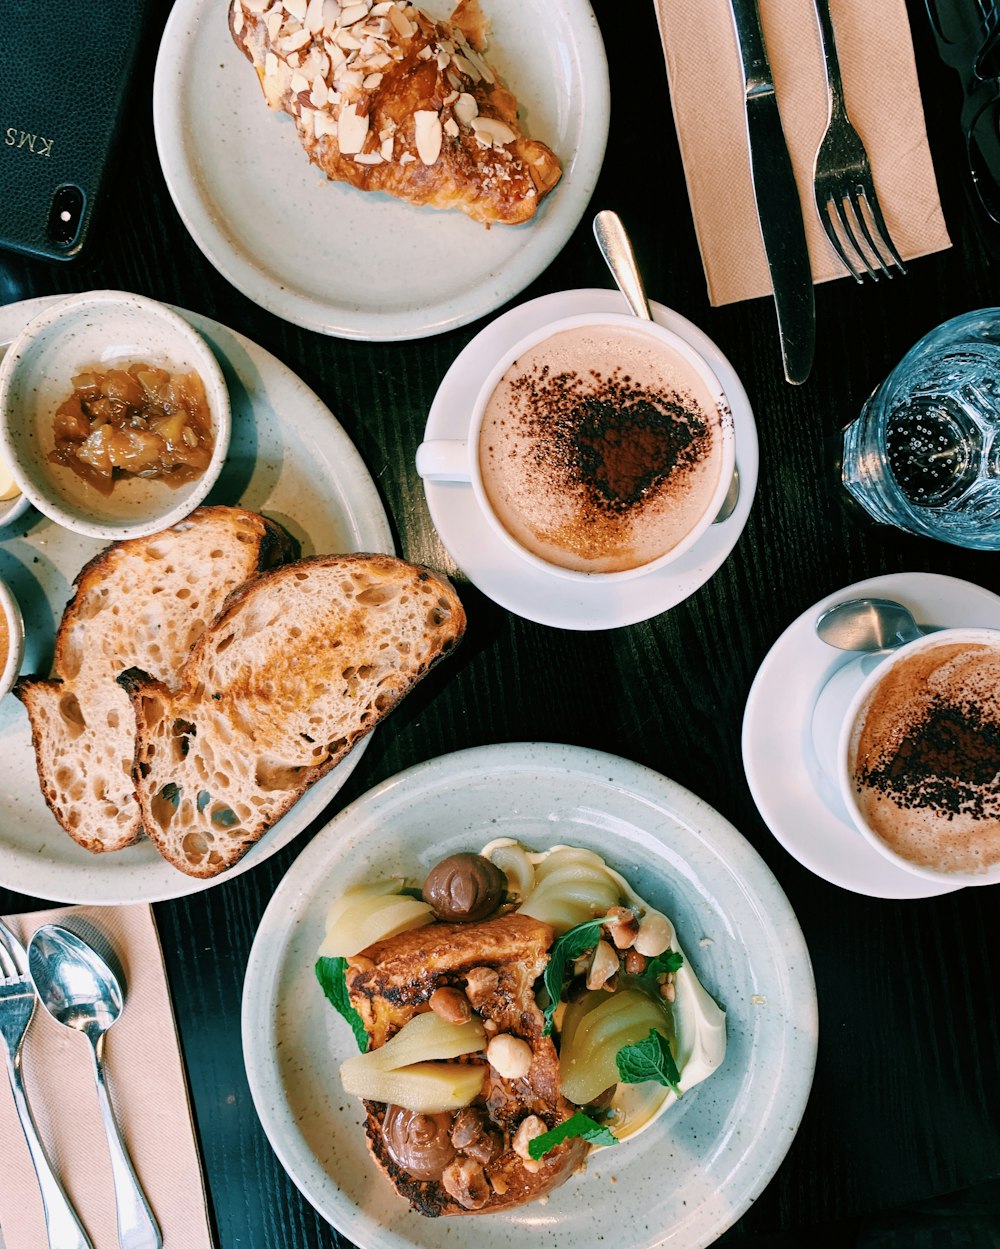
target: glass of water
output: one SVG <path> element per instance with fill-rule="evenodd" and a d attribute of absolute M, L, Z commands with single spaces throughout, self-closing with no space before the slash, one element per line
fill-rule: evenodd
<path fill-rule="evenodd" d="M 988 550 L 1000 549 L 1000 307 L 964 313 L 931 331 L 912 348 L 868 400 L 858 418 L 845 430 L 842 478 L 847 490 L 875 519 L 907 531 L 965 547 Z"/>

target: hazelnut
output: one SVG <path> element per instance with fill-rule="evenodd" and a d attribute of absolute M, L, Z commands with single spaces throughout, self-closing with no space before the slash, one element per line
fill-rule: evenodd
<path fill-rule="evenodd" d="M 467 997 L 461 990 L 449 987 L 442 987 L 434 990 L 429 999 L 430 1009 L 441 1018 L 449 1023 L 460 1024 L 468 1022 L 472 1017 L 472 1009 Z"/>
<path fill-rule="evenodd" d="M 610 922 L 608 928 L 611 940 L 617 949 L 628 949 L 633 945 L 639 930 L 639 922 L 634 912 L 630 909 L 623 907 L 613 907 L 608 910 L 607 917 Z"/>
<path fill-rule="evenodd" d="M 482 1165 L 469 1158 L 458 1158 L 445 1168 L 441 1176 L 441 1182 L 446 1191 L 466 1210 L 479 1210 L 489 1201 L 490 1191 Z"/>
<path fill-rule="evenodd" d="M 483 1003 L 489 999 L 497 990 L 499 982 L 499 974 L 495 969 L 484 967 L 476 967 L 469 970 L 466 979 L 466 994 L 474 1009 L 480 1009 Z"/>
<path fill-rule="evenodd" d="M 491 1128 L 484 1111 L 477 1107 L 467 1107 L 456 1115 L 451 1131 L 451 1141 L 456 1150 L 485 1165 L 502 1151 L 502 1141 L 499 1133 Z"/>
<path fill-rule="evenodd" d="M 626 953 L 624 965 L 626 973 L 632 975 L 640 975 L 645 971 L 647 964 L 647 959 L 632 947 Z"/>
<path fill-rule="evenodd" d="M 671 926 L 663 915 L 655 911 L 650 911 L 642 918 L 633 946 L 637 952 L 647 957 L 654 957 L 663 953 L 669 948 L 673 935 Z"/>
<path fill-rule="evenodd" d="M 619 970 L 619 962 L 617 954 L 607 942 L 601 939 L 596 946 L 587 975 L 586 984 L 587 988 L 591 990 L 601 989 Z"/>
<path fill-rule="evenodd" d="M 520 1124 L 512 1140 L 511 1147 L 518 1156 L 525 1160 L 532 1160 L 528 1148 L 530 1141 L 544 1134 L 547 1130 L 544 1120 L 535 1115 L 529 1115 Z"/>
<path fill-rule="evenodd" d="M 431 906 L 437 918 L 450 922 L 474 922 L 484 919 L 500 906 L 506 892 L 506 876 L 496 865 L 481 855 L 470 853 L 461 853 L 447 857 L 436 865 L 427 876 L 422 891 L 423 900 Z"/>
<path fill-rule="evenodd" d="M 527 1075 L 530 1069 L 533 1057 L 531 1046 L 525 1041 L 508 1033 L 495 1035 L 489 1042 L 486 1049 L 487 1060 L 500 1077 L 511 1080 L 520 1079 Z"/>

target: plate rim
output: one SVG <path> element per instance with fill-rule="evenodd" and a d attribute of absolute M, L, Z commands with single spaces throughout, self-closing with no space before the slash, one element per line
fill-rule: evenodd
<path fill-rule="evenodd" d="M 779 882 L 749 841 L 721 814 L 689 790 L 645 765 L 597 749 L 546 742 L 512 742 L 464 748 L 417 763 L 373 786 L 334 817 L 302 851 L 279 884 L 260 919 L 247 962 L 241 1006 L 241 1034 L 245 1068 L 254 1106 L 267 1139 L 290 1179 L 318 1213 L 362 1249 L 394 1249 L 414 1242 L 395 1233 L 371 1240 L 357 1221 L 336 1220 L 306 1179 L 296 1173 L 294 1160 L 269 1116 L 276 1110 L 269 1099 L 282 1084 L 273 1044 L 278 980 L 285 973 L 288 948 L 309 898 L 302 878 L 318 880 L 337 858 L 337 833 L 356 819 L 367 820 L 367 810 L 427 779 L 440 786 L 443 780 L 470 784 L 483 776 L 483 760 L 498 760 L 496 771 L 531 770 L 587 779 L 609 788 L 624 789 L 642 802 L 667 802 L 658 808 L 681 824 L 707 818 L 715 825 L 710 835 L 728 843 L 728 850 L 755 866 L 771 903 L 763 913 L 789 958 L 786 971 L 808 984 L 808 993 L 794 1000 L 795 1015 L 785 1020 L 783 1049 L 799 1044 L 799 1084 L 775 1084 L 768 1106 L 779 1100 L 786 1120 L 761 1152 L 757 1170 L 715 1220 L 696 1229 L 695 1238 L 678 1241 L 671 1230 L 644 1243 L 643 1249 L 669 1245 L 673 1249 L 703 1249 L 741 1217 L 773 1178 L 798 1130 L 811 1089 L 818 1047 L 818 1007 L 812 963 L 800 924 Z M 733 876 L 737 873 L 726 856 L 719 856 Z M 273 979 L 260 974 L 273 968 Z M 705 827 L 698 827 L 698 835 L 705 839 Z M 356 1215 L 359 1208 L 345 1196 Z"/>
<path fill-rule="evenodd" d="M 153 79 L 153 119 L 155 144 L 168 193 L 189 235 L 214 268 L 237 289 L 270 312 L 301 327 L 336 337 L 376 342 L 408 341 L 447 332 L 490 314 L 523 291 L 556 259 L 574 232 L 588 206 L 603 165 L 610 125 L 610 75 L 603 38 L 590 0 L 557 0 L 571 19 L 578 42 L 585 51 L 588 70 L 586 89 L 575 94 L 588 114 L 579 131 L 581 139 L 571 157 L 563 161 L 564 180 L 552 193 L 541 212 L 559 213 L 558 228 L 540 234 L 544 241 L 534 250 L 529 246 L 517 249 L 517 259 L 485 273 L 471 295 L 450 294 L 431 307 L 410 309 L 406 315 L 361 311 L 349 302 L 339 304 L 298 293 L 255 267 L 230 243 L 216 221 L 218 205 L 213 201 L 203 207 L 177 115 L 188 23 L 200 21 L 214 0 L 177 0 L 168 17 L 157 53 Z M 513 229 L 529 229 L 545 222 L 533 222 Z M 572 183 L 565 173 L 572 165 Z"/>
<path fill-rule="evenodd" d="M 190 877 L 164 862 L 163 885 L 137 892 L 131 885 L 127 866 L 120 891 L 97 894 L 86 888 L 50 887 L 36 877 L 26 881 L 23 869 L 28 856 L 18 855 L 13 876 L 9 873 L 4 846 L 0 845 L 0 885 L 20 893 L 64 904 L 125 905 L 135 902 L 160 902 L 191 896 L 241 875 L 282 850 L 314 820 L 320 817 L 357 767 L 372 738 L 370 734 L 359 741 L 343 761 L 323 777 L 232 867 L 210 879 Z M 184 318 L 206 337 L 207 346 L 231 369 L 239 373 L 219 339 L 229 336 L 251 359 L 296 392 L 307 396 L 315 417 L 324 427 L 324 435 L 337 445 L 337 463 L 349 465 L 352 492 L 356 493 L 348 518 L 353 527 L 371 534 L 371 549 L 393 554 L 395 548 L 389 518 L 369 469 L 359 451 L 332 411 L 295 371 L 253 339 L 208 316 L 159 300 Z M 10 326 L 24 318 L 24 323 L 47 306 L 65 298 L 60 294 L 0 305 L 0 351 L 5 351 L 18 331 L 10 332 Z M 17 534 L 0 525 L 0 545 Z M 74 868 L 63 866 L 58 873 L 75 876 Z M 94 867 L 89 859 L 81 862 L 81 872 Z M 65 603 L 53 605 L 57 619 Z M 98 538 L 86 541 L 108 546 Z M 52 816 L 53 829 L 63 835 Z M 153 867 L 160 873 L 160 864 L 153 862 Z"/>

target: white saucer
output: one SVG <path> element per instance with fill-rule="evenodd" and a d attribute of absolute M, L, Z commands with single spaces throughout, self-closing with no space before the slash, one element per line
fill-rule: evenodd
<path fill-rule="evenodd" d="M 817 638 L 814 624 L 823 611 L 844 600 L 871 596 L 895 599 L 908 607 L 922 627 L 982 626 L 1000 628 L 1000 597 L 978 586 L 951 577 L 925 573 L 903 573 L 876 577 L 838 590 L 805 611 L 778 638 L 761 665 L 749 693 L 743 721 L 742 748 L 745 771 L 752 796 L 771 832 L 800 863 L 827 881 L 862 895 L 894 899 L 929 897 L 962 888 L 961 882 L 933 881 L 895 866 L 870 846 L 852 824 L 834 782 L 820 766 L 813 745 L 812 720 L 816 697 L 833 674 L 857 656 L 831 648 Z"/>
<path fill-rule="evenodd" d="M 735 511 L 725 522 L 712 526 L 690 551 L 662 569 L 612 585 L 574 582 L 534 568 L 511 551 L 491 530 L 479 510 L 470 483 L 423 482 L 431 518 L 449 554 L 474 585 L 503 608 L 532 621 L 566 629 L 593 630 L 630 625 L 666 611 L 696 592 L 715 572 L 732 550 L 748 518 L 757 483 L 758 447 L 755 422 L 747 395 L 733 368 L 712 341 L 685 317 L 661 305 L 650 303 L 655 319 L 691 343 L 711 364 L 731 401 L 736 437 L 736 462 L 740 477 L 740 497 Z M 596 311 L 618 312 L 627 309 L 623 297 L 614 290 L 583 289 L 550 294 L 520 305 L 492 322 L 467 345 L 445 375 L 430 409 L 424 439 L 463 438 L 469 413 L 482 383 L 495 361 L 520 339 L 558 318 Z"/>

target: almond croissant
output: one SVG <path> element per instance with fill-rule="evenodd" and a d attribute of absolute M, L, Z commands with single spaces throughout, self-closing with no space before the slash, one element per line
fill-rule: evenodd
<path fill-rule="evenodd" d="M 255 66 L 269 107 L 291 114 L 308 157 L 332 179 L 439 209 L 456 208 L 481 222 L 515 224 L 528 221 L 562 174 L 557 159 L 548 147 L 520 132 L 516 99 L 483 57 L 485 26 L 476 0 L 462 0 L 448 21 L 436 22 L 406 0 L 231 0 L 230 29 L 236 43 Z"/>

